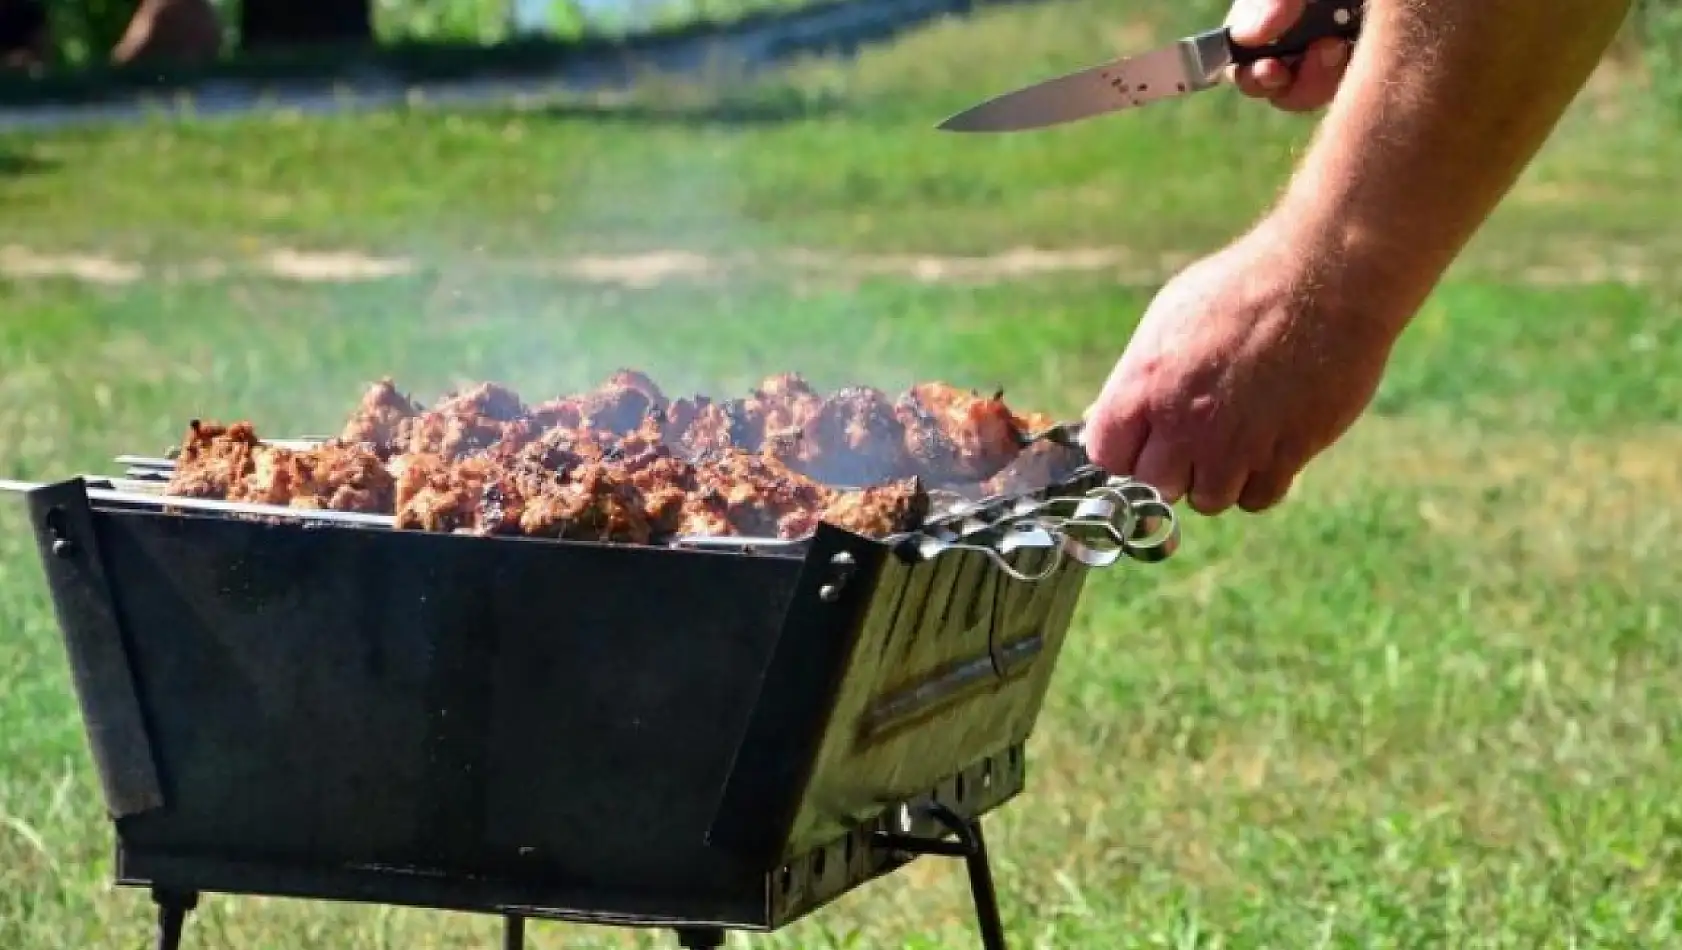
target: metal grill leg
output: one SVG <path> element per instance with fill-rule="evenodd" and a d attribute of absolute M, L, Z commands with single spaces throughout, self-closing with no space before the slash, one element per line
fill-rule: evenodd
<path fill-rule="evenodd" d="M 179 892 L 153 888 L 152 896 L 157 908 L 157 933 L 156 950 L 180 950 L 185 922 L 188 914 L 196 908 L 199 896 L 196 892 Z"/>
<path fill-rule="evenodd" d="M 676 931 L 680 946 L 686 950 L 716 950 L 724 945 L 724 933 L 722 929 L 716 928 L 681 928 Z"/>
<path fill-rule="evenodd" d="M 965 857 L 976 913 L 977 923 L 985 950 L 1006 950 L 1005 937 L 987 850 L 980 820 L 965 822 L 971 841 Z"/>
<path fill-rule="evenodd" d="M 511 914 L 504 917 L 503 950 L 524 950 L 525 942 L 525 918 Z"/>
<path fill-rule="evenodd" d="M 876 833 L 873 843 L 880 848 L 916 855 L 934 855 L 964 858 L 974 901 L 977 925 L 984 950 L 1007 950 L 1003 927 L 987 851 L 979 819 L 968 821 L 937 801 L 924 806 L 925 813 L 958 839 L 952 843 L 942 838 L 925 838 L 890 832 Z"/>

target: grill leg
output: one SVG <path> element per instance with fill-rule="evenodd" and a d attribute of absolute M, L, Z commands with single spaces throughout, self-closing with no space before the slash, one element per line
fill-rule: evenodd
<path fill-rule="evenodd" d="M 724 945 L 724 933 L 722 929 L 716 928 L 681 928 L 676 931 L 680 946 L 686 950 L 716 950 Z"/>
<path fill-rule="evenodd" d="M 525 942 L 525 918 L 518 915 L 509 914 L 504 916 L 503 950 L 524 950 Z"/>
<path fill-rule="evenodd" d="M 1006 950 L 1006 942 L 986 845 L 979 819 L 966 823 L 972 843 L 964 856 L 976 911 L 976 918 L 984 950 Z"/>
<path fill-rule="evenodd" d="M 878 832 L 873 839 L 877 847 L 914 855 L 934 855 L 964 858 L 975 907 L 977 925 L 984 950 L 1007 950 L 1003 927 L 984 837 L 979 819 L 966 820 L 938 801 L 923 806 L 925 814 L 941 825 L 944 831 L 956 837 L 956 843 L 940 838 L 927 838 L 891 832 Z"/>
<path fill-rule="evenodd" d="M 157 907 L 157 950 L 180 950 L 184 927 L 187 915 L 197 907 L 198 894 L 192 891 L 180 892 L 154 888 L 151 895 Z"/>

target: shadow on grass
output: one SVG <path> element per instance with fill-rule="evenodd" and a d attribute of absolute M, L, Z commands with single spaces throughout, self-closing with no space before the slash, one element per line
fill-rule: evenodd
<path fill-rule="evenodd" d="M 0 149 L 0 178 L 11 178 L 47 172 L 57 167 L 57 163 L 28 154 Z"/>

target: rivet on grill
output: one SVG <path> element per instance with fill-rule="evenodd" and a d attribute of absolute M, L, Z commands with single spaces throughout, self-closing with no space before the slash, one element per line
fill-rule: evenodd
<path fill-rule="evenodd" d="M 852 555 L 844 550 L 832 556 L 831 563 L 836 570 L 834 580 L 820 588 L 819 595 L 820 599 L 828 604 L 838 601 L 843 589 L 853 573 L 856 562 Z"/>
<path fill-rule="evenodd" d="M 49 510 L 44 519 L 46 527 L 53 538 L 51 549 L 53 555 L 62 558 L 67 558 L 73 555 L 75 551 L 75 544 L 67 535 L 64 523 L 64 510 L 56 507 Z"/>

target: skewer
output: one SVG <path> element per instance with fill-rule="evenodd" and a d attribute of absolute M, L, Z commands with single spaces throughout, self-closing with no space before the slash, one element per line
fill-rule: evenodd
<path fill-rule="evenodd" d="M 169 508 L 225 514 L 283 518 L 295 522 L 326 522 L 356 526 L 395 530 L 394 516 L 320 509 L 300 508 L 165 495 L 157 484 L 103 476 L 80 475 L 91 486 L 85 491 L 90 501 L 147 508 Z M 670 542 L 670 546 L 704 548 L 758 548 L 781 549 L 800 547 L 809 540 L 745 536 L 679 536 Z M 38 483 L 0 479 L 0 492 L 26 493 L 41 487 Z"/>
<path fill-rule="evenodd" d="M 146 468 L 164 470 L 173 470 L 177 461 L 171 457 L 158 457 L 127 454 L 115 456 L 114 461 L 120 465 L 136 468 Z M 293 451 L 306 451 L 317 448 L 326 440 L 311 438 L 290 438 L 286 439 L 265 439 L 262 444 Z"/>

